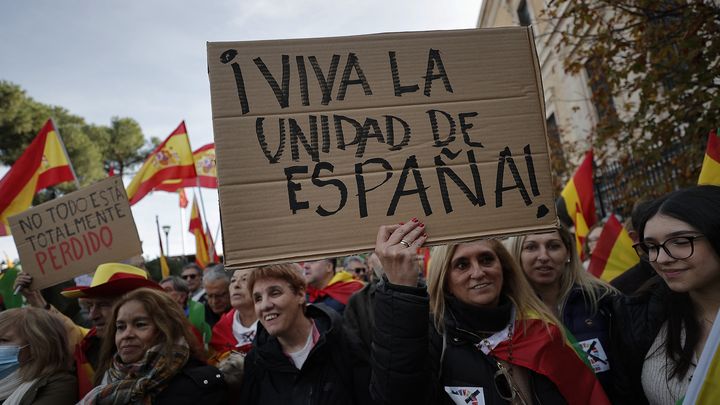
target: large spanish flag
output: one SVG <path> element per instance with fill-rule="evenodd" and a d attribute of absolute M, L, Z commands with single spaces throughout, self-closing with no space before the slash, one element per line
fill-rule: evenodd
<path fill-rule="evenodd" d="M 31 206 L 33 197 L 38 191 L 63 182 L 77 180 L 61 139 L 52 121 L 48 120 L 37 135 L 24 152 L 0 181 L 0 236 L 10 235 L 10 231 L 7 218 L 26 210 Z"/>
<path fill-rule="evenodd" d="M 165 181 L 153 189 L 158 190 L 172 192 L 184 187 L 193 187 L 218 188 L 215 151 L 214 142 L 203 146 L 193 152 L 193 158 L 195 163 L 195 167 L 197 178 L 189 178 L 169 180 Z"/>
<path fill-rule="evenodd" d="M 639 263 L 639 257 L 632 247 L 633 242 L 628 233 L 623 226 L 615 216 L 611 215 L 603 228 L 596 246 L 591 256 L 588 272 L 606 281 L 610 281 L 621 274 L 625 271 Z"/>
<path fill-rule="evenodd" d="M 695 370 L 683 401 L 683 405 L 720 404 L 720 311 L 716 316 L 714 322 Z"/>
<path fill-rule="evenodd" d="M 196 242 L 196 262 L 200 267 L 205 268 L 210 262 L 209 251 L 203 223 L 197 202 L 197 198 L 194 197 L 189 226 L 189 232 L 195 236 Z"/>
<path fill-rule="evenodd" d="M 703 185 L 720 185 L 720 137 L 717 129 L 713 129 L 709 135 L 706 152 L 700 174 L 698 184 Z"/>
<path fill-rule="evenodd" d="M 589 230 L 597 221 L 594 198 L 593 183 L 593 153 L 591 149 L 586 154 L 582 162 L 571 179 L 564 188 L 558 201 L 558 214 L 562 217 L 569 219 L 575 225 L 575 232 L 578 245 L 578 252 L 583 252 L 582 246 Z"/>
<path fill-rule="evenodd" d="M 148 157 L 127 188 L 128 198 L 132 206 L 163 182 L 167 180 L 192 178 L 196 178 L 195 166 L 184 120 Z"/>

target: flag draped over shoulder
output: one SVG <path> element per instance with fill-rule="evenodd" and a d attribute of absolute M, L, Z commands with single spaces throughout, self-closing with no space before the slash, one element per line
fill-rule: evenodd
<path fill-rule="evenodd" d="M 698 185 L 720 185 L 720 137 L 716 128 L 710 132 L 708 140 L 707 147 L 698 181 Z"/>
<path fill-rule="evenodd" d="M 38 134 L 11 168 L 0 181 L 0 236 L 10 235 L 10 231 L 7 219 L 31 207 L 33 197 L 38 191 L 63 182 L 76 180 L 75 175 L 61 139 L 52 121 L 48 120 Z"/>
<path fill-rule="evenodd" d="M 127 194 L 131 205 L 136 203 L 151 191 L 161 185 L 164 181 L 190 178 L 194 179 L 196 175 L 194 161 L 184 120 L 148 157 L 127 188 Z"/>
<path fill-rule="evenodd" d="M 575 227 L 576 240 L 578 244 L 578 252 L 582 253 L 582 246 L 589 230 L 597 221 L 594 198 L 593 183 L 593 153 L 591 149 L 586 154 L 581 164 L 563 190 L 558 201 L 558 214 L 573 223 Z"/>
<path fill-rule="evenodd" d="M 197 198 L 194 198 L 191 213 L 189 227 L 188 231 L 195 236 L 196 242 L 196 262 L 200 267 L 205 268 L 210 263 L 211 259 L 210 259 L 206 236 L 202 219 L 197 202 Z"/>
<path fill-rule="evenodd" d="M 639 258 L 633 248 L 633 242 L 627 231 L 615 216 L 611 215 L 603 228 L 595 248 L 592 253 L 588 270 L 591 274 L 604 280 L 609 281 L 620 275 L 625 271 L 639 263 Z"/>
<path fill-rule="evenodd" d="M 610 403 L 603 389 L 591 368 L 580 358 L 576 352 L 563 338 L 561 330 L 555 324 L 548 324 L 536 318 L 515 321 L 514 332 L 510 340 L 506 339 L 500 342 L 491 350 L 491 354 L 512 364 L 524 367 L 545 376 L 554 383 L 569 405 L 605 405 Z"/>
<path fill-rule="evenodd" d="M 325 296 L 329 296 L 344 305 L 347 305 L 351 296 L 364 287 L 364 282 L 354 279 L 350 273 L 343 271 L 338 271 L 323 289 L 317 289 L 308 285 L 307 289 L 308 299 L 312 303 Z"/>
<path fill-rule="evenodd" d="M 193 158 L 197 177 L 180 179 L 167 180 L 153 189 L 157 190 L 172 192 L 184 187 L 193 187 L 218 188 L 215 152 L 215 145 L 212 143 L 203 146 L 193 152 Z"/>

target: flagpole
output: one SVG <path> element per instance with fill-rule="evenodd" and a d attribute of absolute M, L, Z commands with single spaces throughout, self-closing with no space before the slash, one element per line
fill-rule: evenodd
<path fill-rule="evenodd" d="M 156 223 L 158 238 L 159 238 L 160 252 L 161 256 L 164 256 L 164 252 L 160 230 L 159 221 L 159 217 L 160 216 L 156 215 Z"/>
<path fill-rule="evenodd" d="M 80 190 L 80 184 L 77 176 L 63 141 L 59 131 L 57 127 L 53 118 L 51 116 L 50 120 L 52 124 L 53 128 L 57 134 L 59 142 L 66 159 L 67 159 L 69 166 L 75 180 L 76 189 Z"/>
<path fill-rule="evenodd" d="M 222 223 L 219 223 L 219 224 L 216 231 L 214 240 L 215 248 L 215 253 L 217 254 L 218 237 L 219 237 Z M 224 259 L 224 255 L 223 253 L 223 257 Z"/>
<path fill-rule="evenodd" d="M 185 229 L 185 219 L 184 208 L 180 207 L 181 225 L 181 233 L 180 231 L 181 236 L 182 250 L 183 259 L 183 263 L 187 262 L 186 256 L 184 235 Z"/>
<path fill-rule="evenodd" d="M 200 181 L 199 177 L 196 177 L 196 184 L 200 198 L 201 207 L 203 216 L 203 228 L 207 228 L 207 222 L 208 220 L 207 215 L 205 209 L 204 201 L 200 185 Z"/>

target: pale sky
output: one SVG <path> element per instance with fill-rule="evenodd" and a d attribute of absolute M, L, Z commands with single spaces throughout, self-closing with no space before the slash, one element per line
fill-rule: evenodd
<path fill-rule="evenodd" d="M 129 117 L 138 121 L 146 137 L 165 138 L 185 119 L 193 149 L 214 141 L 206 58 L 206 42 L 339 36 L 391 32 L 474 28 L 482 0 L 386 0 L 344 1 L 295 0 L 151 1 L 70 0 L 61 2 L 48 0 L 16 1 L 0 1 L 0 79 L 20 85 L 29 96 L 42 103 L 61 106 L 90 123 L 108 126 L 112 116 Z M 186 231 L 190 205 L 186 212 L 185 229 L 181 228 L 177 194 L 154 192 L 132 208 L 146 259 L 154 259 L 159 253 L 154 216 L 159 215 L 161 225 L 170 225 L 169 254 L 176 255 L 183 252 L 181 229 L 184 236 L 184 253 L 194 253 L 194 238 Z M 220 225 L 217 190 L 202 189 L 207 219 L 214 235 Z M 12 237 L 0 237 L 0 254 L 5 251 L 14 260 L 18 255 Z M 0 167 L 0 177 L 7 171 L 8 167 Z M 192 202 L 192 191 L 188 190 L 188 196 Z"/>

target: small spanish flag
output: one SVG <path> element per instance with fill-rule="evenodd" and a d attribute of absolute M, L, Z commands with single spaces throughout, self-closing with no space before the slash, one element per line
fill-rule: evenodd
<path fill-rule="evenodd" d="M 564 188 L 558 201 L 558 214 L 568 223 L 572 222 L 575 227 L 576 240 L 578 245 L 578 252 L 583 252 L 582 247 L 590 229 L 597 221 L 594 198 L 593 181 L 593 153 L 591 149 L 586 154 L 582 162 L 571 179 Z"/>
<path fill-rule="evenodd" d="M 61 139 L 51 119 L 49 119 L 44 125 L 38 134 L 6 174 L 0 181 L 0 236 L 10 235 L 10 230 L 7 219 L 29 208 L 36 193 L 41 190 L 54 185 L 68 181 L 76 181 L 75 175 Z"/>
<path fill-rule="evenodd" d="M 191 187 L 218 188 L 215 151 L 214 142 L 203 146 L 193 152 L 193 156 L 197 177 L 195 178 L 190 178 L 167 180 L 153 189 L 156 190 L 172 192 L 183 187 Z"/>
<path fill-rule="evenodd" d="M 200 267 L 205 268 L 210 262 L 209 251 L 208 247 L 202 219 L 197 202 L 197 198 L 194 197 L 189 226 L 189 232 L 195 236 L 196 242 L 196 262 Z"/>
<path fill-rule="evenodd" d="M 170 135 L 166 140 L 159 145 L 148 157 L 127 188 L 127 194 L 131 205 L 135 204 L 146 195 L 166 180 L 192 178 L 196 178 L 195 166 L 184 120 Z"/>
<path fill-rule="evenodd" d="M 592 253 L 588 270 L 593 275 L 606 281 L 610 281 L 632 267 L 639 263 L 639 257 L 632 247 L 633 243 L 628 233 L 623 226 L 615 216 L 612 214 L 604 226 L 600 235 L 596 246 Z"/>
<path fill-rule="evenodd" d="M 717 129 L 713 129 L 709 134 L 706 152 L 704 158 L 698 182 L 699 185 L 720 185 L 720 137 Z"/>

